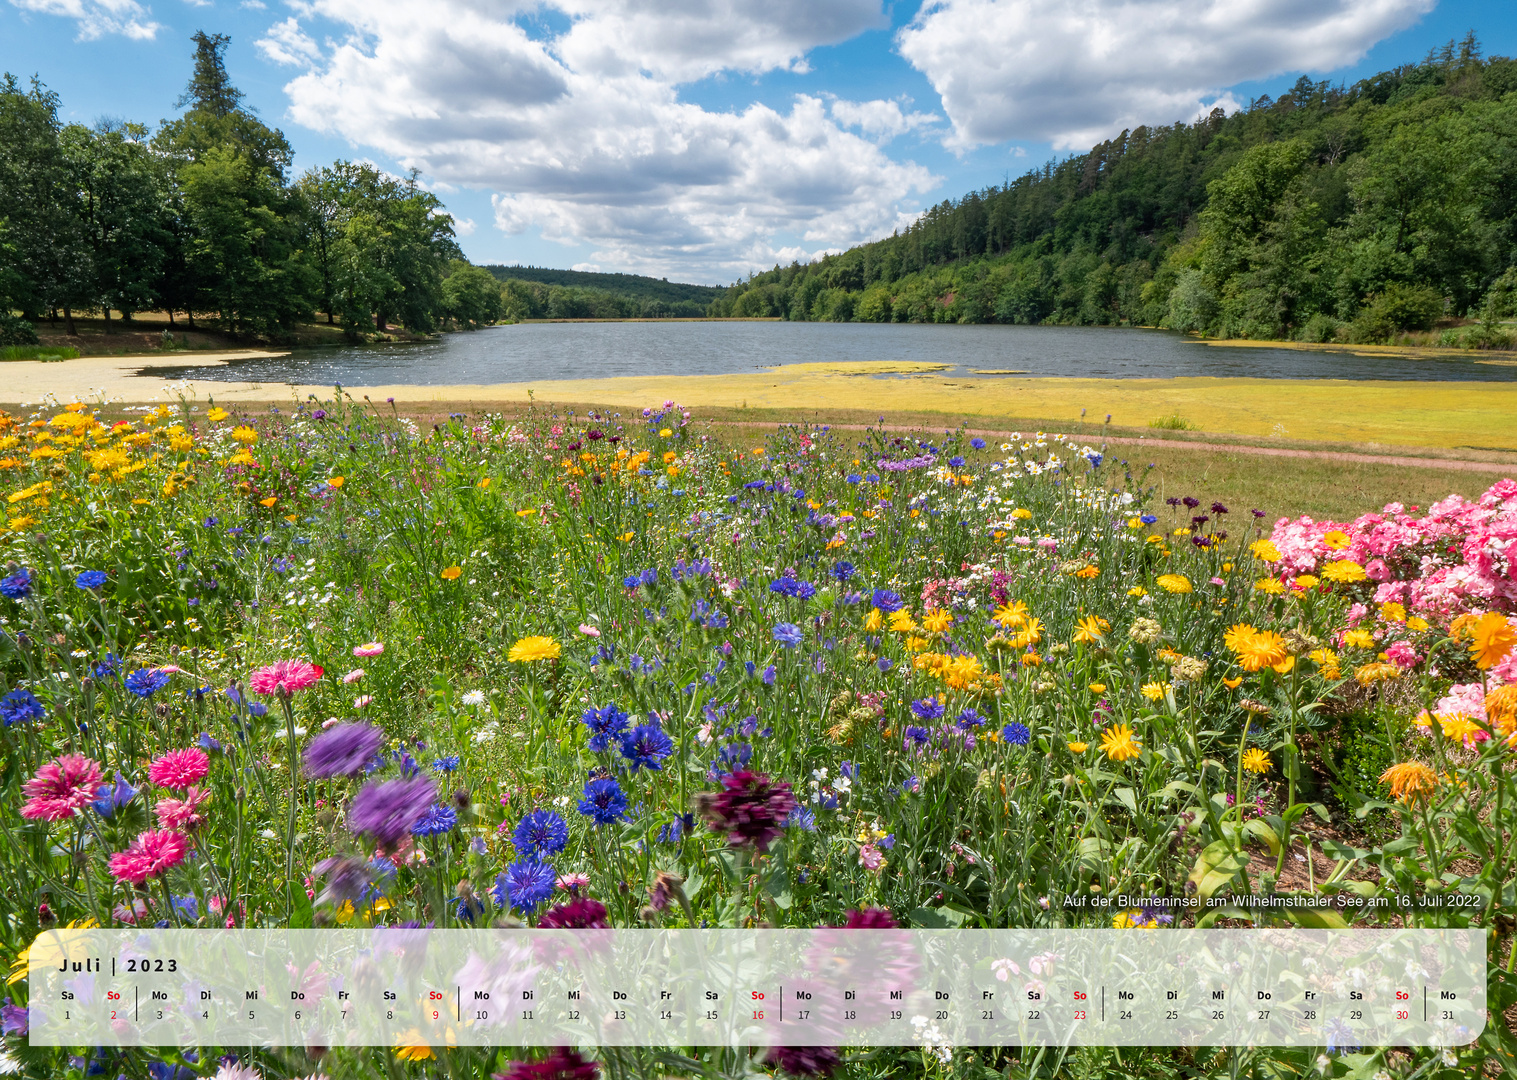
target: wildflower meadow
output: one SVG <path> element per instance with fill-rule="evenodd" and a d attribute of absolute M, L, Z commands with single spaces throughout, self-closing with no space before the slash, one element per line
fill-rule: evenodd
<path fill-rule="evenodd" d="M 39 1077 L 608 1077 L 793 1075 L 1454 1077 L 1491 1075 L 1517 1063 L 1512 939 L 1517 902 L 1517 481 L 1424 508 L 1393 505 L 1350 522 L 1279 519 L 1205 496 L 1155 500 L 1140 467 L 1064 437 L 782 427 L 766 437 L 706 425 L 672 402 L 623 414 L 458 415 L 427 428 L 337 391 L 332 400 L 238 414 L 191 401 L 130 411 L 67 405 L 0 419 L 0 484 L 7 496 L 0 585 L 0 908 L 8 973 L 0 1071 Z M 1138 935 L 1204 926 L 1489 927 L 1491 1023 L 1462 1048 L 975 1048 L 934 1042 L 887 1049 L 466 1048 L 406 1039 L 387 1049 L 35 1049 L 26 1043 L 27 945 L 44 929 L 92 927 L 1117 927 Z M 1097 907 L 1076 901 L 1127 895 L 1175 902 Z M 1246 902 L 1270 894 L 1325 899 L 1278 908 Z"/>

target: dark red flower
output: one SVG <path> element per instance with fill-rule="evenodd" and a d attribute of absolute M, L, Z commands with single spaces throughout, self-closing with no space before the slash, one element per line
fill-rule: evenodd
<path fill-rule="evenodd" d="M 895 929 L 899 925 L 890 912 L 886 909 L 874 908 L 866 908 L 862 910 L 848 910 L 844 929 Z"/>
<path fill-rule="evenodd" d="M 823 1046 L 791 1047 L 775 1046 L 770 1048 L 765 1060 L 766 1064 L 774 1065 L 795 1077 L 828 1076 L 841 1066 L 841 1060 L 836 1048 Z"/>
<path fill-rule="evenodd" d="M 575 1049 L 559 1047 L 546 1058 L 537 1062 L 518 1061 L 511 1064 L 504 1073 L 492 1074 L 494 1080 L 594 1080 L 600 1074 L 597 1062 L 584 1060 Z"/>
<path fill-rule="evenodd" d="M 714 831 L 726 833 L 730 845 L 738 847 L 750 846 L 763 853 L 783 832 L 783 822 L 797 804 L 788 783 L 746 770 L 742 770 L 723 777 L 724 790 L 716 793 L 704 793 L 697 797 L 697 807 Z"/>
<path fill-rule="evenodd" d="M 539 929 L 610 929 L 607 910 L 600 902 L 587 898 L 577 898 L 552 908 L 541 917 L 538 923 Z"/>

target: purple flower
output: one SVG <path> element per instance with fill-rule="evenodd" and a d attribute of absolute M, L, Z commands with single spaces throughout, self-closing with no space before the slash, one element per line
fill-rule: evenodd
<path fill-rule="evenodd" d="M 726 832 L 729 845 L 737 847 L 752 846 L 762 853 L 782 834 L 785 820 L 797 803 L 788 783 L 742 769 L 722 778 L 724 790 L 714 793 L 707 792 L 697 796 L 697 806 L 713 831 Z"/>
<path fill-rule="evenodd" d="M 556 854 L 566 848 L 568 837 L 567 824 L 559 814 L 551 810 L 537 809 L 525 815 L 517 825 L 513 833 L 513 842 L 519 852 L 539 857 Z"/>
<path fill-rule="evenodd" d="M 28 1033 L 29 1027 L 29 1016 L 27 1008 L 14 1005 L 11 997 L 6 997 L 0 1008 L 0 1030 L 4 1035 L 11 1036 L 25 1037 Z"/>
<path fill-rule="evenodd" d="M 339 905 L 345 902 L 358 903 L 373 880 L 370 865 L 366 860 L 350 856 L 333 856 L 318 862 L 313 869 L 313 875 L 325 877 L 326 881 L 322 891 L 315 900 L 318 905 L 328 904 Z"/>
<path fill-rule="evenodd" d="M 641 767 L 660 772 L 662 761 L 673 753 L 674 747 L 672 741 L 656 722 L 638 726 L 622 737 L 620 747 L 623 757 L 627 759 L 633 771 Z"/>
<path fill-rule="evenodd" d="M 492 1074 L 492 1080 L 595 1080 L 599 1075 L 598 1065 L 593 1061 L 587 1061 L 574 1049 L 562 1047 L 555 1049 L 547 1058 L 538 1062 L 517 1061 L 510 1064 L 506 1072 Z"/>
<path fill-rule="evenodd" d="M 930 741 L 930 732 L 926 727 L 915 725 L 907 725 L 904 730 L 904 745 L 909 746 L 913 745 L 924 746 Z"/>
<path fill-rule="evenodd" d="M 512 864 L 498 876 L 491 893 L 500 908 L 514 908 L 528 914 L 552 896 L 555 885 L 555 872 L 554 867 L 535 858 L 528 858 Z"/>
<path fill-rule="evenodd" d="M 630 719 L 629 715 L 613 703 L 599 709 L 593 707 L 586 709 L 582 715 L 582 722 L 590 729 L 592 736 L 588 746 L 592 752 L 603 752 L 609 749 L 612 741 L 624 730 Z"/>
<path fill-rule="evenodd" d="M 436 800 L 436 790 L 430 778 L 418 777 L 367 784 L 354 799 L 347 813 L 347 826 L 354 835 L 368 834 L 382 847 L 394 847 L 404 839 L 413 825 L 425 816 Z"/>
<path fill-rule="evenodd" d="M 972 708 L 966 708 L 956 717 L 956 726 L 962 731 L 968 731 L 974 728 L 984 725 L 987 719 Z"/>
<path fill-rule="evenodd" d="M 911 703 L 911 711 L 919 718 L 925 720 L 933 720 L 941 718 L 945 711 L 944 705 L 933 697 L 922 698 Z"/>
<path fill-rule="evenodd" d="M 793 648 L 799 645 L 804 638 L 804 631 L 796 624 L 781 622 L 774 625 L 772 635 L 775 641 L 785 648 Z"/>
<path fill-rule="evenodd" d="M 318 779 L 339 776 L 357 776 L 379 750 L 384 738 L 382 730 L 366 723 L 342 723 L 334 726 L 314 738 L 307 747 L 304 757 L 303 771 L 308 778 Z"/>
<path fill-rule="evenodd" d="M 626 796 L 614 778 L 605 777 L 588 781 L 585 786 L 577 810 L 583 815 L 591 818 L 599 825 L 611 824 L 624 816 L 627 805 Z"/>
<path fill-rule="evenodd" d="M 808 1077 L 827 1076 L 839 1069 L 842 1063 L 837 1050 L 833 1047 L 819 1046 L 789 1047 L 785 1046 L 772 1046 L 763 1061 L 767 1064 L 775 1066 L 794 1077 Z"/>

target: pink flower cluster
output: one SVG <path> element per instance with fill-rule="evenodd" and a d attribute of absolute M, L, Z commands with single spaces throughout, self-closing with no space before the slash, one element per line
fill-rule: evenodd
<path fill-rule="evenodd" d="M 1380 513 L 1363 515 L 1352 522 L 1318 522 L 1306 517 L 1278 521 L 1270 538 L 1282 556 L 1277 567 L 1287 579 L 1319 571 L 1327 562 L 1345 559 L 1358 563 L 1377 584 L 1376 603 L 1398 602 L 1410 609 L 1444 620 L 1469 610 L 1517 611 L 1517 480 L 1503 479 L 1491 486 L 1476 502 L 1452 494 L 1418 517 L 1399 503 L 1388 504 Z"/>

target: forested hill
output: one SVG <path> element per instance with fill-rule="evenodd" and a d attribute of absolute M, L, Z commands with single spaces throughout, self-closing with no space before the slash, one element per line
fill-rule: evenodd
<path fill-rule="evenodd" d="M 709 304 L 723 292 L 721 287 L 673 282 L 667 280 L 626 273 L 607 273 L 553 269 L 533 266 L 488 264 L 484 267 L 499 280 L 514 280 L 573 288 L 602 290 L 638 299 L 654 299 L 670 304 L 692 301 L 702 305 Z"/>
<path fill-rule="evenodd" d="M 1344 87 L 1303 78 L 1277 101 L 1265 96 L 1229 116 L 1219 109 L 1195 123 L 1130 130 L 1079 155 L 932 208 L 903 233 L 807 264 L 778 267 L 731 286 L 710 308 L 710 314 L 822 320 L 1162 325 L 1220 336 L 1389 341 L 1407 330 L 1443 329 L 1447 341 L 1478 346 L 1508 342 L 1499 320 L 1512 312 L 1517 279 L 1517 61 L 1483 57 L 1474 35 L 1409 64 Z M 1456 328 L 1462 318 L 1484 321 Z"/>

